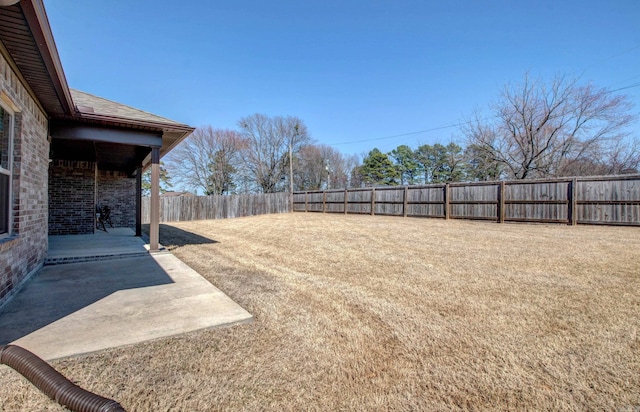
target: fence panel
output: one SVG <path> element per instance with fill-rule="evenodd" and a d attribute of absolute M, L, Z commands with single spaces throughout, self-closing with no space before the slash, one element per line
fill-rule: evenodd
<path fill-rule="evenodd" d="M 395 187 L 393 188 L 380 188 L 375 191 L 375 214 L 380 215 L 403 216 L 404 192 L 404 187 Z"/>
<path fill-rule="evenodd" d="M 474 219 L 489 220 L 498 220 L 498 195 L 500 183 L 492 183 L 490 184 L 478 184 L 450 185 L 449 190 L 450 218 Z"/>
<path fill-rule="evenodd" d="M 303 212 L 306 211 L 306 192 L 301 192 L 303 193 L 298 192 L 300 193 L 294 193 L 293 198 L 293 211 L 299 211 Z"/>
<path fill-rule="evenodd" d="M 326 193 L 325 202 L 325 211 L 332 213 L 344 213 L 345 197 L 345 193 L 344 189 L 339 191 L 328 191 L 324 193 Z"/>
<path fill-rule="evenodd" d="M 142 197 L 141 202 L 141 217 L 142 223 L 149 223 L 150 219 L 150 198 L 148 197 Z"/>
<path fill-rule="evenodd" d="M 407 193 L 407 216 L 416 217 L 438 217 L 445 218 L 445 211 L 444 207 L 445 203 L 445 195 L 446 185 L 439 185 L 435 186 L 427 186 L 409 187 Z"/>
<path fill-rule="evenodd" d="M 307 192 L 307 212 L 322 212 L 323 208 L 324 192 Z"/>
<path fill-rule="evenodd" d="M 640 226 L 640 175 L 566 178 L 541 180 L 470 183 L 457 183 L 402 187 L 363 188 L 343 190 L 298 192 L 293 194 L 293 211 L 340 213 L 493 220 L 502 221 L 543 222 Z M 283 213 L 292 210 L 290 193 L 245 195 L 164 197 L 160 199 L 160 222 L 220 219 L 274 213 Z M 142 223 L 149 223 L 150 207 L 148 196 L 142 199 Z"/>
<path fill-rule="evenodd" d="M 504 199 L 505 207 L 505 220 L 510 221 L 521 221 L 554 222 L 568 223 L 569 215 L 569 211 L 570 181 L 553 181 L 551 182 L 506 182 L 505 187 Z"/>
<path fill-rule="evenodd" d="M 347 194 L 347 213 L 362 214 L 371 214 L 372 196 L 372 189 L 350 189 Z"/>
<path fill-rule="evenodd" d="M 240 195 L 230 195 L 164 197 L 160 197 L 160 222 L 186 221 L 216 219 L 222 219 L 274 213 L 283 213 L 291 211 L 289 193 L 276 193 L 274 194 Z M 149 197 L 142 197 L 142 223 L 149 223 L 150 215 L 150 201 Z M 304 205 L 298 209 L 304 211 Z"/>
<path fill-rule="evenodd" d="M 583 180 L 578 182 L 577 189 L 577 214 L 579 223 L 604 224 L 640 225 L 640 179 L 635 180 L 622 178 L 615 180 Z"/>
<path fill-rule="evenodd" d="M 640 226 L 640 175 L 564 178 L 521 181 L 484 182 L 437 184 L 419 186 L 363 188 L 334 191 L 297 192 L 294 196 L 294 211 L 308 211 L 405 216 L 492 220 L 500 222 L 507 221 L 523 222 L 585 224 L 610 224 Z"/>

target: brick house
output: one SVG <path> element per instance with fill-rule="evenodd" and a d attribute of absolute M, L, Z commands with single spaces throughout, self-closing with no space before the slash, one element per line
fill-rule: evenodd
<path fill-rule="evenodd" d="M 42 0 L 0 0 L 0 307 L 33 274 L 39 270 L 46 258 L 49 235 L 94 233 L 95 229 L 96 206 L 108 205 L 112 210 L 112 220 L 115 226 L 134 228 L 139 236 L 141 223 L 141 172 L 150 167 L 152 176 L 150 250 L 158 248 L 159 159 L 195 129 L 186 125 L 77 90 L 70 89 L 66 81 Z"/>

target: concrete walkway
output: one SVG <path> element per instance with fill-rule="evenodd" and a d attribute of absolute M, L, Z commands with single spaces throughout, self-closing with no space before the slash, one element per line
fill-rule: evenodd
<path fill-rule="evenodd" d="M 54 249 L 49 255 L 69 261 L 85 259 L 80 262 L 45 266 L 13 299 L 0 309 L 0 344 L 12 343 L 23 347 L 48 360 L 82 354 L 212 327 L 250 321 L 252 316 L 188 266 L 168 252 L 140 255 L 140 248 L 144 249 L 144 243 L 131 232 L 124 243 L 137 240 L 119 253 L 114 252 L 123 245 L 117 241 L 110 249 L 107 245 L 117 237 L 105 238 L 102 244 L 93 239 L 94 243 L 77 238 L 84 246 L 77 246 L 77 253 L 72 253 L 74 245 L 66 243 L 66 252 L 54 250 L 59 246 L 75 239 L 65 239 L 61 243 L 49 242 Z"/>

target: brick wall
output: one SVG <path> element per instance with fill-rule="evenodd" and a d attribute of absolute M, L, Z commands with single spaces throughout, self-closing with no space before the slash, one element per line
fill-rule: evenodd
<path fill-rule="evenodd" d="M 4 303 L 22 283 L 41 267 L 46 256 L 48 243 L 47 237 L 48 203 L 47 183 L 49 144 L 47 138 L 47 130 L 48 124 L 46 115 L 36 104 L 2 55 L 0 55 L 0 92 L 4 92 L 19 109 L 15 116 L 14 142 L 13 149 L 12 200 L 13 215 L 11 236 L 0 239 L 0 306 Z"/>
<path fill-rule="evenodd" d="M 101 207 L 107 205 L 111 210 L 111 219 L 115 227 L 135 227 L 135 197 L 136 193 L 135 186 L 135 178 L 129 178 L 124 172 L 104 171 L 100 170 L 98 173 L 97 186 L 97 205 Z"/>
<path fill-rule="evenodd" d="M 50 163 L 49 174 L 49 235 L 85 234 L 94 233 L 95 217 L 95 162 L 57 160 Z"/>
<path fill-rule="evenodd" d="M 89 162 L 54 160 L 51 164 L 49 172 L 49 235 L 89 234 L 94 232 L 95 226 L 95 206 L 109 206 L 111 210 L 111 221 L 115 227 L 135 227 L 135 178 L 130 178 L 123 172 L 99 170 L 96 177 L 95 163 Z"/>

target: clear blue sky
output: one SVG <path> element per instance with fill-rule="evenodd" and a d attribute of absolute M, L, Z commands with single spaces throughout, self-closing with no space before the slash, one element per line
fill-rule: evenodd
<path fill-rule="evenodd" d="M 533 77 L 566 74 L 612 89 L 635 85 L 625 90 L 640 112 L 640 4 L 639 0 L 575 1 L 463 1 L 237 0 L 231 1 L 96 0 L 45 0 L 45 5 L 69 86 L 195 126 L 208 125 L 218 128 L 235 128 L 240 117 L 256 113 L 297 116 L 305 121 L 314 139 L 348 154 L 360 154 L 376 147 L 388 152 L 400 144 L 463 142 L 457 127 L 353 144 L 347 142 L 376 139 L 431 129 L 459 122 L 495 99 L 504 83 L 520 81 L 527 70 Z"/>

